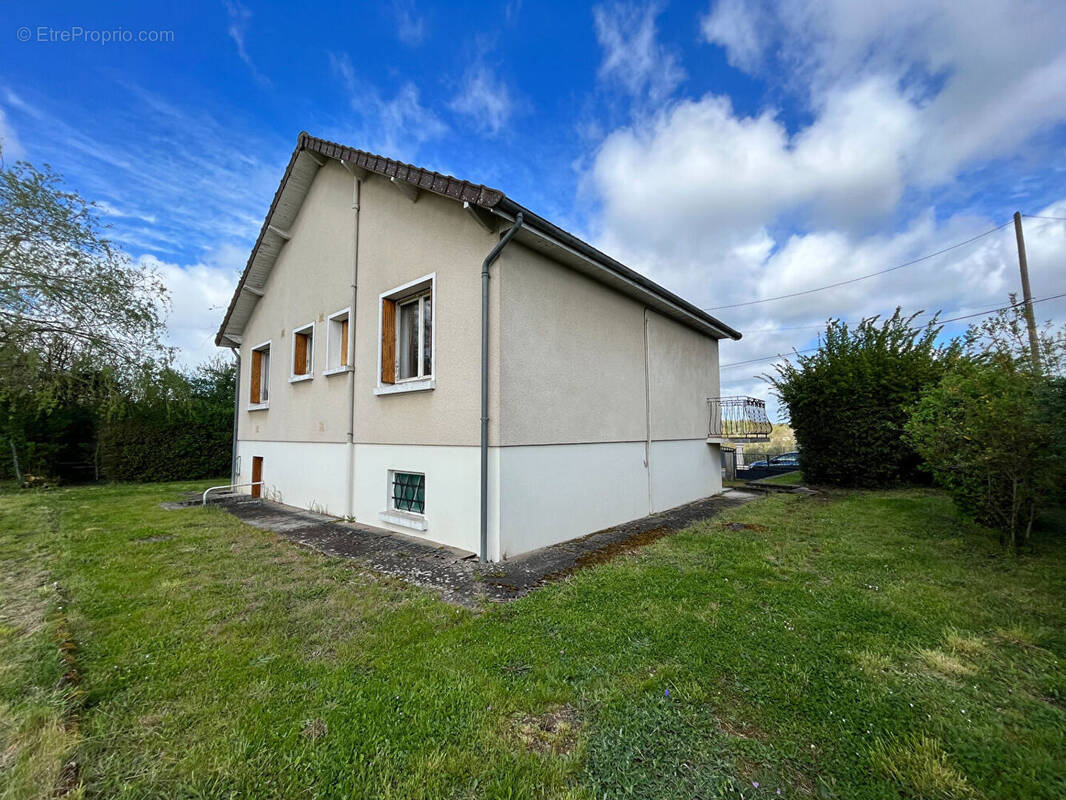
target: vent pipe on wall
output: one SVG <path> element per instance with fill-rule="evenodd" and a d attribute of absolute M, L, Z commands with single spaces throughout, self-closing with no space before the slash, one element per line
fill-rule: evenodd
<path fill-rule="evenodd" d="M 356 387 L 355 383 L 356 310 L 358 295 L 361 198 L 362 181 L 368 174 L 354 165 L 341 161 L 353 176 L 352 209 L 354 213 L 353 250 L 353 257 L 350 304 L 348 314 L 348 404 L 346 441 L 347 449 L 345 500 L 345 520 L 354 520 L 355 444 L 354 439 Z"/>
<path fill-rule="evenodd" d="M 230 349 L 235 358 L 235 381 L 233 427 L 231 454 L 231 484 L 237 484 L 238 436 L 239 404 L 241 375 L 241 363 L 240 350 L 232 347 Z"/>
<path fill-rule="evenodd" d="M 481 307 L 481 419 L 480 442 L 480 548 L 479 557 L 483 563 L 488 561 L 488 446 L 489 404 L 489 269 L 507 245 L 523 225 L 523 214 L 519 211 L 512 225 L 483 261 L 481 275 L 482 290 Z"/>

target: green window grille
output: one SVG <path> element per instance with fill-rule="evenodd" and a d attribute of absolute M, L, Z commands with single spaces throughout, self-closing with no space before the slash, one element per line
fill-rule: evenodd
<path fill-rule="evenodd" d="M 398 510 L 407 511 L 422 514 L 425 508 L 425 476 L 421 474 L 393 472 L 392 493 L 393 507 Z"/>

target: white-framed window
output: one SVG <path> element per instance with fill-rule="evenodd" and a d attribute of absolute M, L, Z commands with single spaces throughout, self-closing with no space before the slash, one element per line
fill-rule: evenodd
<path fill-rule="evenodd" d="M 435 385 L 435 274 L 430 274 L 380 295 L 379 310 L 379 383 L 375 393 L 381 394 L 432 389 Z"/>
<path fill-rule="evenodd" d="M 306 380 L 313 378 L 314 336 L 314 322 L 302 327 L 294 329 L 292 333 L 291 364 L 290 382 Z"/>
<path fill-rule="evenodd" d="M 351 369 L 350 344 L 350 330 L 349 325 L 350 309 L 346 308 L 331 314 L 327 321 L 326 360 L 326 368 L 323 373 L 328 375 L 346 372 Z"/>
<path fill-rule="evenodd" d="M 424 532 L 428 527 L 425 515 L 426 503 L 426 478 L 424 473 L 405 470 L 388 470 L 388 493 L 386 511 L 381 512 L 381 518 L 388 523 Z"/>
<path fill-rule="evenodd" d="M 251 349 L 249 404 L 249 410 L 258 410 L 267 408 L 269 399 L 270 356 L 271 342 L 267 341 Z"/>
<path fill-rule="evenodd" d="M 390 471 L 391 485 L 391 509 L 425 515 L 425 475 L 421 473 L 394 471 Z"/>

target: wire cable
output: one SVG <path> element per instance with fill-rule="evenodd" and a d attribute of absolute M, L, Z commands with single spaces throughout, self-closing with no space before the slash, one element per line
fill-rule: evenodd
<path fill-rule="evenodd" d="M 858 282 L 920 263 L 967 245 L 1001 230 L 1013 224 L 1012 220 L 965 240 L 907 262 L 861 276 L 827 285 L 774 297 L 714 307 L 704 308 L 705 312 L 743 307 L 806 295 Z"/>
<path fill-rule="evenodd" d="M 1037 215 L 1023 214 L 1020 216 L 1027 218 L 1047 220 L 1060 221 L 1066 221 L 1066 217 L 1047 216 Z"/>
<path fill-rule="evenodd" d="M 935 321 L 938 326 L 967 319 L 987 316 L 1007 310 L 1024 306 L 1027 302 L 1023 301 L 987 311 Z M 743 361 L 720 364 L 721 369 L 788 357 L 789 356 L 779 353 L 774 355 L 755 358 Z M 1059 294 L 1032 300 L 1033 305 L 1038 303 L 1066 297 L 1066 293 Z M 820 347 L 813 347 L 797 350 L 793 350 L 791 354 L 802 354 L 817 351 Z"/>

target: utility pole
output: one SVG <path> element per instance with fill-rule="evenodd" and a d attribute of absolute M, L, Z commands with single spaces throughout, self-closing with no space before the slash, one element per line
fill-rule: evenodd
<path fill-rule="evenodd" d="M 1033 366 L 1037 373 L 1041 373 L 1041 361 L 1029 278 L 1023 231 L 1020 212 L 1015 212 L 1013 217 L 1016 234 L 1017 245 L 1025 314 L 1027 322 Z"/>

